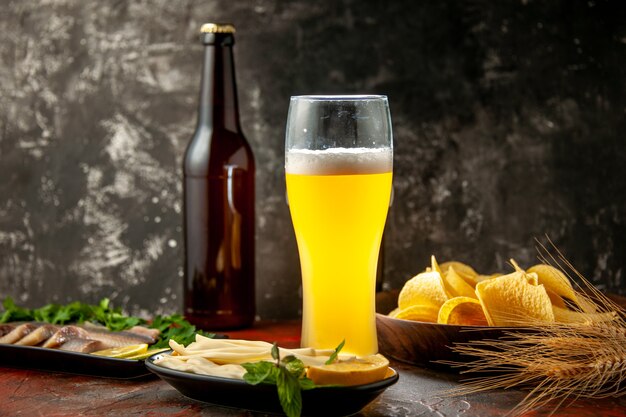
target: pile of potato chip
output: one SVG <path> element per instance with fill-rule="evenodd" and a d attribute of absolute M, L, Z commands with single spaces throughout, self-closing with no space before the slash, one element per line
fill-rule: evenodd
<path fill-rule="evenodd" d="M 596 305 L 580 293 L 574 290 L 570 281 L 561 271 L 549 265 L 540 264 L 523 271 L 512 259 L 515 271 L 509 274 L 480 275 L 469 265 L 454 261 L 438 264 L 434 256 L 431 256 L 431 267 L 407 281 L 399 294 L 398 307 L 388 315 L 398 319 L 447 324 L 471 326 L 521 326 L 531 323 L 544 322 L 579 323 L 609 321 L 615 318 L 615 313 L 598 312 Z"/>

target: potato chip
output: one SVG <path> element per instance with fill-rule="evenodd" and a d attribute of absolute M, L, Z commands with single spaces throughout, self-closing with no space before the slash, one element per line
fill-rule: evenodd
<path fill-rule="evenodd" d="M 437 262 L 435 256 L 431 254 L 431 266 L 430 270 L 438 272 L 442 276 L 444 287 L 449 298 L 460 296 L 476 297 L 473 287 L 465 282 L 455 271 L 448 278 L 448 274 L 450 266 L 444 271 Z M 456 264 L 463 265 L 463 264 L 456 262 Z"/>
<path fill-rule="evenodd" d="M 568 278 L 559 270 L 549 265 L 540 264 L 532 267 L 527 270 L 528 273 L 533 273 L 537 274 L 539 280 L 539 284 L 543 284 L 546 288 L 559 296 L 564 297 L 574 302 L 577 302 L 576 294 Z"/>
<path fill-rule="evenodd" d="M 437 272 L 424 272 L 417 275 L 406 282 L 399 295 L 398 302 L 399 309 L 403 310 L 413 305 L 426 305 L 433 306 L 439 309 L 442 304 L 448 299 L 442 279 L 441 275 Z"/>
<path fill-rule="evenodd" d="M 476 283 L 477 284 L 484 281 L 499 277 L 503 275 L 504 274 L 498 273 L 493 273 L 495 274 L 486 275 L 478 274 L 474 279 Z"/>
<path fill-rule="evenodd" d="M 456 297 L 450 299 L 443 304 L 439 311 L 437 322 L 441 324 L 464 325 L 480 325 L 484 326 L 489 325 L 480 302 L 474 298 L 466 297 Z"/>
<path fill-rule="evenodd" d="M 587 297 L 577 294 L 577 303 L 581 310 L 586 313 L 594 313 L 598 311 L 596 304 Z"/>
<path fill-rule="evenodd" d="M 453 267 L 456 273 L 471 286 L 474 288 L 478 281 L 476 279 L 479 275 L 472 267 L 463 263 L 456 261 L 449 261 L 441 264 L 440 267 L 442 271 L 447 271 L 451 267 Z"/>
<path fill-rule="evenodd" d="M 553 306 L 554 317 L 557 322 L 566 323 L 576 323 L 587 324 L 607 322 L 614 320 L 618 317 L 616 312 L 594 313 L 577 312 L 564 308 Z"/>
<path fill-rule="evenodd" d="M 514 326 L 522 324 L 527 320 L 532 321 L 539 321 L 554 322 L 555 318 L 550 299 L 543 285 L 533 285 L 529 283 L 524 272 L 517 271 L 512 273 L 478 283 L 476 287 L 477 296 L 483 307 L 488 323 L 494 326 Z"/>
<path fill-rule="evenodd" d="M 530 284 L 533 285 L 537 285 L 539 284 L 539 280 L 537 274 L 535 273 L 525 273 L 525 277 Z"/>
<path fill-rule="evenodd" d="M 431 255 L 431 266 L 430 270 L 436 272 L 437 272 L 441 275 L 443 275 L 443 272 L 438 263 L 434 255 Z"/>
<path fill-rule="evenodd" d="M 464 297 L 477 298 L 473 287 L 471 286 L 458 274 L 453 266 L 449 266 L 449 267 L 443 276 L 443 280 L 444 286 L 448 293 L 452 297 Z"/>
<path fill-rule="evenodd" d="M 553 307 L 557 307 L 565 309 L 567 308 L 567 306 L 565 302 L 562 297 L 561 297 L 549 289 L 546 288 L 546 291 L 550 299 L 553 306 Z"/>
<path fill-rule="evenodd" d="M 397 311 L 392 315 L 390 312 L 390 317 L 407 320 L 427 322 L 431 322 L 436 323 L 439 312 L 438 308 L 432 305 L 413 305 L 402 310 Z"/>
<path fill-rule="evenodd" d="M 399 307 L 388 315 L 410 320 L 435 321 L 435 316 L 439 323 L 468 325 L 485 324 L 500 326 L 523 326 L 537 321 L 571 323 L 585 323 L 602 322 L 615 319 L 615 313 L 600 312 L 595 304 L 582 293 L 575 291 L 568 277 L 557 268 L 544 264 L 536 265 L 525 271 L 511 258 L 510 263 L 514 266 L 515 272 L 505 275 L 498 273 L 487 275 L 478 274 L 472 267 L 457 261 L 448 261 L 440 265 L 432 254 L 430 267 L 407 282 L 400 293 L 398 301 Z"/>

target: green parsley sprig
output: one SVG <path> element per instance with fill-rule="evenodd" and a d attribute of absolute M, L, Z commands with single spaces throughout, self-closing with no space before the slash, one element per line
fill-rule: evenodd
<path fill-rule="evenodd" d="M 187 345 L 190 343 L 195 341 L 195 335 L 199 334 L 206 337 L 212 338 L 216 336 L 214 333 L 211 333 L 200 330 L 186 320 L 182 315 L 174 314 L 175 315 L 164 316 L 156 315 L 147 327 L 156 328 L 161 330 L 160 337 L 155 344 L 150 347 L 157 348 L 169 347 L 169 340 L 173 340 L 183 345 Z"/>

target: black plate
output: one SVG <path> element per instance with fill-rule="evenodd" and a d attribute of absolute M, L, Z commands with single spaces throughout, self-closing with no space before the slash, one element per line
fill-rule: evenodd
<path fill-rule="evenodd" d="M 251 385 L 241 380 L 195 374 L 171 369 L 155 364 L 155 360 L 163 355 L 167 355 L 171 352 L 164 352 L 153 355 L 145 361 L 146 367 L 187 397 L 197 400 L 222 406 L 245 409 L 260 412 L 283 414 L 282 409 L 279 402 L 275 386 L 265 384 Z M 346 387 L 322 387 L 302 392 L 303 406 L 303 416 L 343 416 L 355 414 L 380 395 L 384 390 L 398 381 L 398 373 L 393 369 L 393 375 L 381 381 L 369 384 Z"/>
<path fill-rule="evenodd" d="M 146 368 L 143 361 L 111 358 L 82 353 L 64 351 L 56 349 L 5 344 L 0 344 L 0 366 L 58 372 L 101 377 L 124 379 L 137 378 L 152 374 Z"/>

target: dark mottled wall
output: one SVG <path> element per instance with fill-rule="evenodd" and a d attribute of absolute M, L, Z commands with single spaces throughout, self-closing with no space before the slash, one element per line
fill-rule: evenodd
<path fill-rule="evenodd" d="M 134 313 L 173 312 L 181 307 L 181 156 L 194 128 L 201 59 L 197 30 L 205 21 L 232 21 L 238 26 L 236 54 L 242 121 L 258 162 L 258 249 L 257 260 L 258 312 L 263 318 L 298 316 L 299 264 L 284 194 L 283 155 L 284 127 L 289 95 L 312 93 L 380 93 L 389 95 L 395 134 L 395 197 L 386 233 L 385 286 L 396 287 L 426 265 L 430 254 L 467 261 L 484 273 L 503 269 L 510 256 L 527 266 L 536 258 L 534 238 L 548 234 L 582 272 L 602 288 L 624 294 L 626 230 L 626 1 L 488 1 L 484 0 L 416 1 L 280 1 L 168 1 L 0 0 L 0 297 L 11 296 L 30 306 L 74 299 L 95 301 L 105 295 Z"/>

